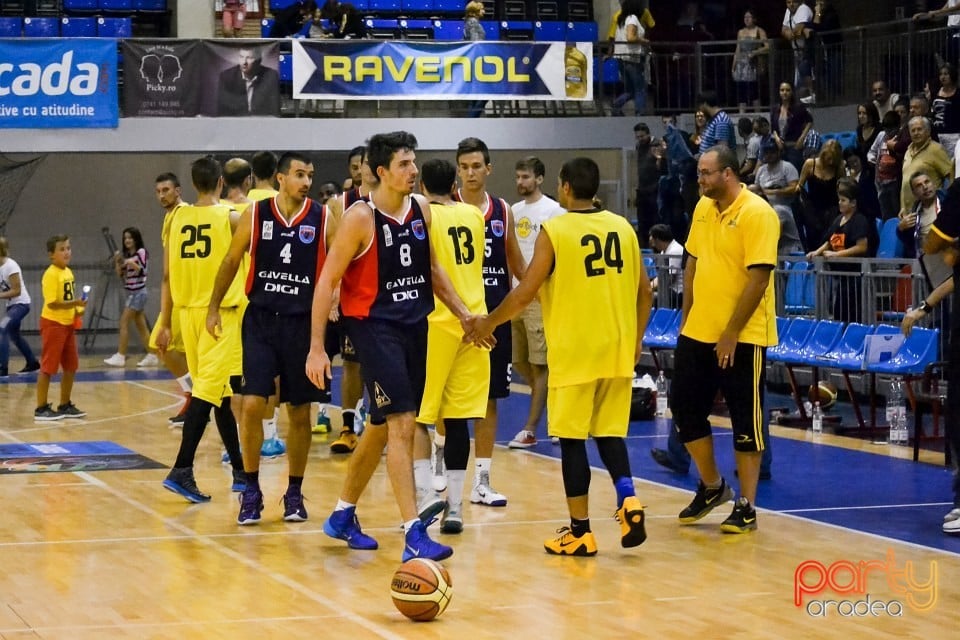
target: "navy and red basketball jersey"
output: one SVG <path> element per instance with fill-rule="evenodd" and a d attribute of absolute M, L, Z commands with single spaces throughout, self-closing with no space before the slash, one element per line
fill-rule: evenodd
<path fill-rule="evenodd" d="M 486 194 L 487 205 L 482 209 L 485 221 L 485 246 L 483 268 L 485 291 L 485 300 L 488 310 L 492 310 L 501 303 L 511 289 L 511 282 L 507 266 L 506 234 L 513 231 L 507 226 L 507 204 L 503 199 Z M 458 202 L 463 200 L 459 189 L 453 196 Z"/>
<path fill-rule="evenodd" d="M 343 204 L 342 211 L 345 212 L 355 203 L 359 201 L 367 201 L 366 197 L 361 195 L 359 186 L 345 191 L 342 195 L 342 200 Z"/>
<path fill-rule="evenodd" d="M 364 319 L 369 318 L 407 324 L 412 324 L 423 320 L 434 308 L 431 275 L 431 262 L 428 232 L 422 210 L 415 199 L 409 198 L 410 206 L 400 221 L 378 210 L 372 201 L 368 202 L 374 212 L 375 239 L 367 250 L 351 262 L 344 274 L 341 285 L 341 308 L 344 316 Z"/>
<path fill-rule="evenodd" d="M 298 213 L 288 223 L 277 209 L 276 198 L 258 201 L 253 205 L 250 254 L 251 262 L 246 284 L 246 292 L 251 305 L 267 308 L 282 315 L 309 314 L 311 310 L 314 288 L 325 258 L 326 207 L 307 197 Z"/>

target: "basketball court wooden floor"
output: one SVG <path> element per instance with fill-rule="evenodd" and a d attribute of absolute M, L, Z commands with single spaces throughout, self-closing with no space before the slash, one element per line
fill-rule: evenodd
<path fill-rule="evenodd" d="M 697 480 L 660 469 L 648 456 L 650 446 L 665 446 L 666 422 L 631 424 L 631 456 L 638 494 L 647 508 L 648 541 L 638 549 L 621 549 L 611 482 L 598 466 L 591 491 L 592 521 L 600 552 L 594 559 L 546 556 L 541 542 L 567 521 L 557 451 L 548 441 L 529 451 L 496 450 L 492 484 L 510 498 L 506 509 L 466 505 L 464 533 L 457 537 L 435 535 L 454 546 L 456 554 L 445 563 L 453 577 L 454 595 L 449 609 L 434 623 L 410 623 L 393 608 L 388 589 L 403 546 L 398 514 L 382 465 L 358 509 L 365 530 L 381 541 L 379 551 L 356 552 L 322 534 L 321 523 L 335 503 L 348 458 L 328 454 L 328 436 L 316 436 L 304 489 L 311 520 L 296 524 L 282 522 L 279 502 L 286 482 L 285 460 L 263 463 L 266 509 L 259 527 L 236 526 L 237 503 L 212 424 L 201 446 L 196 468 L 199 486 L 214 495 L 211 504 L 191 505 L 161 487 L 165 467 L 175 456 L 180 434 L 166 420 L 180 405 L 175 385 L 164 373 L 110 370 L 85 357 L 73 401 L 90 414 L 84 421 L 33 423 L 35 387 L 30 379 L 14 376 L 0 386 L 3 515 L 0 528 L 0 639 L 162 638 L 564 638 L 952 638 L 960 618 L 960 540 L 942 535 L 939 520 L 949 509 L 949 473 L 939 466 L 907 461 L 907 453 L 848 439 L 775 428 L 773 479 L 760 485 L 758 531 L 742 536 L 721 535 L 718 524 L 730 512 L 728 504 L 693 526 L 679 526 L 675 516 L 689 501 Z M 517 393 L 501 407 L 499 440 L 507 442 L 526 416 L 527 395 Z M 718 429 L 720 464 L 733 483 L 729 430 Z M 136 453 L 118 464 L 114 444 Z M 46 443 L 25 450 L 19 443 Z"/>

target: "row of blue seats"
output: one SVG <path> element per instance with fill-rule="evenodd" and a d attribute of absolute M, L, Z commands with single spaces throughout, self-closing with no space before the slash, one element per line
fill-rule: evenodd
<path fill-rule="evenodd" d="M 107 11 L 111 12 L 162 11 L 167 11 L 167 0 L 62 0 L 62 8 L 64 12 L 84 12 Z"/>
<path fill-rule="evenodd" d="M 488 40 L 530 39 L 538 41 L 565 42 L 596 42 L 598 37 L 598 26 L 595 22 L 529 21 L 481 21 Z M 370 18 L 366 18 L 365 22 L 368 30 L 374 34 L 382 33 L 392 37 L 415 32 L 440 41 L 455 41 L 463 39 L 463 20 Z M 274 21 L 271 17 L 261 20 L 261 37 L 268 37 Z"/>
<path fill-rule="evenodd" d="M 939 330 L 915 327 L 896 351 L 892 352 L 889 358 L 866 364 L 865 357 L 867 337 L 873 335 L 894 335 L 900 333 L 899 327 L 891 325 L 871 325 L 805 318 L 778 318 L 777 322 L 780 339 L 778 346 L 768 348 L 767 355 L 769 361 L 783 363 L 789 366 L 797 365 L 909 377 L 922 375 L 926 367 L 937 360 Z"/>
<path fill-rule="evenodd" d="M 132 37 L 132 19 L 128 17 L 32 17 L 23 18 L 17 17 L 0 17 L 0 38 L 35 37 L 92 37 L 125 38 Z"/>
<path fill-rule="evenodd" d="M 448 14 L 454 15 L 462 19 L 466 0 L 351 0 L 351 4 L 361 12 L 366 11 L 385 13 Z M 270 12 L 275 13 L 295 3 L 299 0 L 270 0 Z M 582 11 L 575 14 L 585 16 L 589 15 L 587 11 Z M 559 14 L 559 7 L 555 7 L 554 12 Z M 572 8 L 569 14 L 574 15 Z M 322 1 L 317 3 L 322 6 Z"/>

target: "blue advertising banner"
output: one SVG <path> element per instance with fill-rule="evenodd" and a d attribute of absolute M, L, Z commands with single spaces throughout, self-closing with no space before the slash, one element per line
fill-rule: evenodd
<path fill-rule="evenodd" d="M 0 128 L 54 128 L 117 127 L 119 118 L 117 83 L 117 41 L 112 39 L 30 40 L 26 39 L 0 40 Z"/>
<path fill-rule="evenodd" d="M 353 40 L 335 41 L 293 40 L 293 76 L 294 98 L 315 99 L 422 100 L 448 100 L 462 97 L 489 100 L 535 99 L 550 100 L 591 100 L 593 96 L 592 43 L 524 42 L 455 42 L 451 43 Z"/>

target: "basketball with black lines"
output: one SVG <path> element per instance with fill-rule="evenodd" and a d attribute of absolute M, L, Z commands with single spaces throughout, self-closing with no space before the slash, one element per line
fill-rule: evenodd
<path fill-rule="evenodd" d="M 442 614 L 449 604 L 452 596 L 452 582 L 447 570 L 437 562 L 423 558 L 414 558 L 402 564 L 393 575 L 391 586 L 391 596 L 398 611 L 408 618 L 415 621 L 430 621 Z"/>

